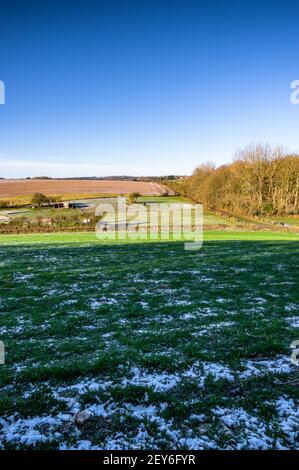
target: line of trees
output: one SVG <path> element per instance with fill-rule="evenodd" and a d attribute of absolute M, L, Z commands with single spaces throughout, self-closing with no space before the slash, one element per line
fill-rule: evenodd
<path fill-rule="evenodd" d="M 216 168 L 213 164 L 207 163 L 197 167 L 192 176 L 182 181 L 179 181 L 174 189 L 195 201 L 216 209 L 222 209 L 246 215 L 258 216 L 273 215 L 293 215 L 299 213 L 299 156 L 289 152 L 280 146 L 253 144 L 236 153 L 233 163 Z"/>

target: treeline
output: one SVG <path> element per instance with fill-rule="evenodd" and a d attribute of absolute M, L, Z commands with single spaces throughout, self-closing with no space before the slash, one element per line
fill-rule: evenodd
<path fill-rule="evenodd" d="M 119 175 L 109 175 L 107 176 L 88 176 L 66 177 L 60 177 L 42 176 L 19 178 L 15 178 L 18 180 L 68 180 L 72 181 L 88 180 L 95 181 L 93 180 L 102 181 L 140 181 L 147 182 L 156 181 L 158 182 L 162 180 L 173 180 L 184 177 L 180 175 L 151 176 L 141 176 Z M 0 180 L 11 179 L 9 178 L 0 177 Z"/>
<path fill-rule="evenodd" d="M 207 206 L 211 208 L 228 210 L 237 213 L 254 216 L 277 215 L 294 215 L 299 213 L 299 155 L 291 154 L 281 147 L 273 147 L 269 145 L 257 145 L 253 144 L 238 152 L 233 163 L 215 168 L 214 164 L 207 163 L 199 166 L 189 178 L 172 183 L 171 187 L 181 194 Z"/>

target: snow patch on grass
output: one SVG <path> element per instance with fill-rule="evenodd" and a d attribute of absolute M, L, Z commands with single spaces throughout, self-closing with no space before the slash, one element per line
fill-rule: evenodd
<path fill-rule="evenodd" d="M 23 419 L 12 416 L 5 420 L 0 417 L 0 424 L 2 428 L 0 432 L 0 449 L 3 448 L 3 443 L 7 442 L 16 444 L 20 444 L 28 446 L 34 446 L 39 443 L 47 442 L 53 439 L 58 439 L 61 435 L 57 430 L 64 422 L 70 419 L 69 415 L 60 413 L 56 417 L 50 416 L 38 417 Z"/>
<path fill-rule="evenodd" d="M 299 318 L 298 316 L 296 317 L 289 317 L 285 319 L 289 322 L 289 323 L 292 328 L 299 328 Z"/>
<path fill-rule="evenodd" d="M 263 360 L 250 360 L 242 361 L 241 363 L 245 370 L 238 375 L 242 379 L 246 379 L 253 376 L 259 376 L 267 374 L 284 373 L 290 373 L 294 368 L 291 362 L 289 357 L 285 356 L 279 356 L 275 359 Z"/>
<path fill-rule="evenodd" d="M 267 433 L 267 427 L 265 423 L 256 417 L 248 413 L 242 408 L 231 409 L 219 407 L 217 407 L 211 411 L 213 411 L 214 415 L 218 417 L 225 427 L 231 430 L 233 436 L 234 433 L 234 444 L 227 444 L 227 449 L 232 448 L 240 450 L 245 449 L 265 450 L 272 447 L 272 440 Z"/>

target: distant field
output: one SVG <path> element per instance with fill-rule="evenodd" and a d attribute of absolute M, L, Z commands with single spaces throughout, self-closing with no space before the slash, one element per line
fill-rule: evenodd
<path fill-rule="evenodd" d="M 1 314 L 0 339 L 6 346 L 6 364 L 0 366 L 0 449 L 298 449 L 299 409 L 299 368 L 290 362 L 290 343 L 299 337 L 299 294 L 298 289 L 299 243 L 294 241 L 277 241 L 279 237 L 291 240 L 292 233 L 207 232 L 207 240 L 200 252 L 185 252 L 181 243 L 147 243 L 114 245 L 94 243 L 93 234 L 65 234 L 0 237 L 17 245 L 0 245 L 0 306 Z M 90 418 L 83 424 L 75 425 L 75 414 L 84 409 Z M 18 246 L 18 240 L 28 244 Z M 261 242 L 258 237 L 269 238 Z"/>
<path fill-rule="evenodd" d="M 173 193 L 169 189 L 162 185 L 153 182 L 106 180 L 49 180 L 37 179 L 35 180 L 0 180 L 0 198 L 6 198 L 26 196 L 30 196 L 37 192 L 43 193 L 47 195 L 57 195 L 78 194 L 82 195 L 111 194 L 126 194 L 132 192 L 137 192 L 143 195 L 159 196 L 166 192 Z"/>
<path fill-rule="evenodd" d="M 0 211 L 0 223 L 1 221 L 1 216 L 9 216 L 13 220 L 22 217 L 31 220 L 43 217 L 67 216 L 71 217 L 82 213 L 81 209 L 69 209 L 63 208 L 59 209 L 55 209 L 47 207 L 39 208 L 22 207 L 18 208 L 12 209 L 7 208 Z M 206 209 L 203 211 L 203 219 L 204 225 L 207 230 L 221 229 L 228 228 L 234 231 L 236 224 L 232 223 L 229 218 L 218 215 Z M 154 203 L 160 204 L 173 205 L 191 203 L 188 199 L 181 196 L 153 196 L 148 195 L 138 197 L 137 203 L 147 203 L 147 210 L 149 211 L 151 206 L 150 205 Z M 116 208 L 118 199 L 109 194 L 103 197 L 93 198 L 95 197 L 76 198 L 77 202 L 88 205 L 90 213 L 94 213 L 97 206 L 102 203 L 107 204 L 107 201 Z"/>

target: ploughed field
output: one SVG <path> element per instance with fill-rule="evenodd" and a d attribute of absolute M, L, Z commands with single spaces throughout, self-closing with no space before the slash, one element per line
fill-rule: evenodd
<path fill-rule="evenodd" d="M 73 194 L 124 194 L 132 192 L 137 192 L 143 195 L 161 195 L 166 192 L 172 193 L 173 192 L 164 186 L 154 182 L 129 181 L 111 180 L 57 180 L 53 179 L 49 180 L 44 179 L 24 180 L 0 180 L 0 197 L 13 197 L 33 195 L 38 192 L 48 195 Z"/>
<path fill-rule="evenodd" d="M 86 243 L 51 243 L 50 235 L 47 243 L 36 243 L 12 244 L 0 244 L 0 338 L 6 345 L 6 365 L 0 365 L 0 448 L 117 449 L 272 449 L 299 449 L 299 366 L 292 365 L 290 343 L 299 338 L 299 291 L 298 287 L 299 241 L 246 241 L 238 240 L 206 241 L 199 252 L 184 251 L 182 243 L 114 244 Z"/>

